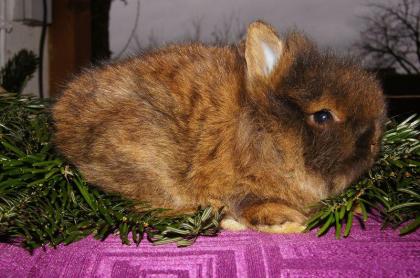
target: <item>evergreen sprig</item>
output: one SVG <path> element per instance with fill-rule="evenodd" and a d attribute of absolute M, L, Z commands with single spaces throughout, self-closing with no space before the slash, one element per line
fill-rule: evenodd
<path fill-rule="evenodd" d="M 107 194 L 87 184 L 78 171 L 57 154 L 51 144 L 50 118 L 47 104 L 35 99 L 8 93 L 0 93 L 0 238 L 4 241 L 13 242 L 20 241 L 25 248 L 32 249 L 48 244 L 54 246 L 62 243 L 68 244 L 92 234 L 98 239 L 104 239 L 110 234 L 118 233 L 123 243 L 130 244 L 131 241 L 138 245 L 145 234 L 155 245 L 174 241 L 179 246 L 186 246 L 193 243 L 198 236 L 218 234 L 221 211 L 214 212 L 211 208 L 198 209 L 194 215 L 186 215 L 167 217 L 161 215 L 162 209 L 152 209 L 146 204 L 133 202 L 115 195 Z"/>
<path fill-rule="evenodd" d="M 322 201 L 318 208 L 318 212 L 307 222 L 307 230 L 319 227 L 318 236 L 322 235 L 335 225 L 336 237 L 340 238 L 343 232 L 344 238 L 349 235 L 355 215 L 360 215 L 365 222 L 368 217 L 368 211 L 377 211 L 383 222 L 383 228 L 389 226 L 396 228 L 406 224 L 400 231 L 401 235 L 416 231 L 420 224 L 420 180 L 419 176 L 420 166 L 420 140 L 419 133 L 420 118 L 414 115 L 399 124 L 389 122 L 382 141 L 382 150 L 379 158 L 371 170 L 355 184 L 339 195 Z"/>
<path fill-rule="evenodd" d="M 48 103 L 30 97 L 0 92 L 0 240 L 6 242 L 20 242 L 25 248 L 32 249 L 46 245 L 68 244 L 92 234 L 96 239 L 105 239 L 108 235 L 117 233 L 125 244 L 132 242 L 138 245 L 144 237 L 155 244 L 175 243 L 179 246 L 189 246 L 200 236 L 212 236 L 218 233 L 222 213 L 208 208 L 199 208 L 195 214 L 169 217 L 162 213 L 164 209 L 152 209 L 147 204 L 134 202 L 115 195 L 105 193 L 87 184 L 78 171 L 57 153 L 51 145 L 51 124 L 48 107 Z M 400 124 L 390 123 L 384 137 L 381 155 L 373 168 L 365 176 L 339 196 L 324 200 L 318 205 L 318 211 L 308 223 L 307 230 L 319 227 L 318 235 L 325 234 L 328 229 L 335 225 L 337 238 L 349 235 L 355 215 L 360 215 L 366 221 L 369 211 L 376 210 L 383 219 L 383 226 L 399 227 L 402 223 L 408 223 L 399 231 L 402 235 L 416 230 L 420 224 L 419 214 L 420 194 L 419 180 L 420 148 L 419 133 L 420 117 L 412 116 Z"/>

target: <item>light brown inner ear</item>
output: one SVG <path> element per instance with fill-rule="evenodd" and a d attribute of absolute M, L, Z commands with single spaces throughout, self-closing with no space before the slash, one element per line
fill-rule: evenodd
<path fill-rule="evenodd" d="M 274 65 L 272 71 L 268 71 L 269 67 L 267 63 L 266 57 L 264 53 L 264 44 L 271 51 L 276 58 L 276 64 L 278 64 L 282 54 L 283 50 L 283 44 L 273 28 L 271 26 L 260 21 L 258 21 L 251 24 L 248 29 L 245 48 L 245 57 L 247 65 L 248 72 L 248 76 L 250 79 L 259 78 L 264 78 L 268 77 L 275 69 L 276 65 Z"/>

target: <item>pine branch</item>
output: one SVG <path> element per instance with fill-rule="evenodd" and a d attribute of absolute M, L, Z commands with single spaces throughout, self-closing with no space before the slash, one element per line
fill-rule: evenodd
<path fill-rule="evenodd" d="M 144 236 L 155 245 L 174 242 L 179 246 L 189 246 L 200 236 L 211 236 L 218 234 L 222 211 L 214 211 L 210 208 L 199 208 L 195 214 L 170 217 L 161 216 L 162 209 L 152 209 L 147 204 L 134 202 L 115 195 L 107 194 L 87 184 L 77 170 L 58 154 L 54 150 L 51 144 L 51 125 L 48 110 L 49 104 L 29 97 L 6 93 L 0 93 L 0 240 L 8 242 L 20 242 L 25 248 L 32 249 L 46 245 L 68 244 L 90 235 L 102 240 L 111 234 L 118 234 L 124 244 L 139 244 Z M 371 171 L 359 181 L 339 196 L 322 201 L 319 205 L 318 212 L 308 223 L 307 230 L 320 227 L 318 234 L 323 235 L 331 226 L 336 226 L 336 234 L 338 238 L 349 234 L 355 215 L 359 214 L 366 220 L 368 216 L 368 211 L 377 210 L 382 217 L 384 226 L 398 227 L 408 222 L 400 231 L 402 235 L 416 230 L 420 224 L 419 213 L 420 194 L 419 179 L 420 152 L 419 131 L 420 118 L 412 117 L 397 125 L 390 123 L 384 137 L 381 156 Z"/>
<path fill-rule="evenodd" d="M 190 216 L 164 217 L 160 215 L 161 209 L 152 209 L 146 204 L 136 203 L 114 195 L 106 194 L 86 183 L 78 171 L 55 152 L 50 143 L 50 118 L 47 112 L 48 105 L 40 101 L 27 97 L 20 97 L 14 94 L 0 94 L 0 237 L 2 241 L 19 242 L 26 248 L 32 249 L 45 245 L 56 246 L 61 243 L 68 244 L 90 235 L 102 240 L 111 234 L 118 233 L 123 243 L 130 244 L 129 233 L 133 242 L 139 244 L 145 233 L 149 240 L 156 244 L 168 242 L 176 242 L 178 246 L 186 246 L 193 243 L 199 235 L 214 235 L 218 233 L 221 212 L 214 212 L 209 208 L 203 209 L 199 208 L 195 214 Z"/>

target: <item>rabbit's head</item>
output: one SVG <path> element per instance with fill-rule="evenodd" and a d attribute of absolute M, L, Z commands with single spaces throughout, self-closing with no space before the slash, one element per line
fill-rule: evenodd
<path fill-rule="evenodd" d="M 244 57 L 246 64 L 245 75 L 246 91 L 243 98 L 246 103 L 272 122 L 277 122 L 279 127 L 276 132 L 271 129 L 273 136 L 282 137 L 287 141 L 285 145 L 300 149 L 302 168 L 322 179 L 330 194 L 339 192 L 372 166 L 380 148 L 380 143 L 386 112 L 384 98 L 379 84 L 373 75 L 362 69 L 348 58 L 339 58 L 329 52 L 319 51 L 315 45 L 303 35 L 298 33 L 289 33 L 283 41 L 270 26 L 258 20 L 250 25 L 244 45 Z"/>

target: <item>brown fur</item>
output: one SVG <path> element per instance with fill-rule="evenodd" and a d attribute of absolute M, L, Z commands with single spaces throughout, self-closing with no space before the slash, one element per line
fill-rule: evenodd
<path fill-rule="evenodd" d="M 259 228 L 286 223 L 302 223 L 310 213 L 309 206 L 324 198 L 341 191 L 371 166 L 377 153 L 385 114 L 384 100 L 377 81 L 369 74 L 347 60 L 320 51 L 301 34 L 293 33 L 281 41 L 271 26 L 258 21 L 250 26 L 245 43 L 238 47 L 214 47 L 196 44 L 169 47 L 138 57 L 100 68 L 88 70 L 69 84 L 53 109 L 56 126 L 56 145 L 81 171 L 89 182 L 107 191 L 119 193 L 129 198 L 146 201 L 157 207 L 171 208 L 175 211 L 190 211 L 200 205 L 225 206 L 228 215 L 247 226 Z M 259 41 L 265 41 L 280 57 L 273 71 L 265 75 Z M 329 109 L 339 120 L 323 125 L 318 125 L 311 121 L 311 114 L 323 109 Z"/>

